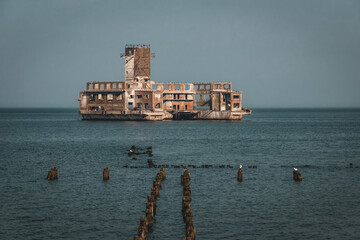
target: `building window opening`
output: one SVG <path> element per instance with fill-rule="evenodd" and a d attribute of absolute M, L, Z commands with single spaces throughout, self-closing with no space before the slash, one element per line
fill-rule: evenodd
<path fill-rule="evenodd" d="M 233 106 L 235 108 L 239 108 L 239 106 L 240 108 L 239 103 L 234 103 Z"/>
<path fill-rule="evenodd" d="M 190 90 L 190 85 L 186 84 L 188 85 L 185 85 L 185 90 Z"/>
<path fill-rule="evenodd" d="M 180 90 L 180 85 L 175 85 L 175 90 Z"/>
<path fill-rule="evenodd" d="M 240 96 L 238 95 L 233 95 L 233 99 L 239 99 Z"/>
<path fill-rule="evenodd" d="M 105 84 L 100 84 L 100 88 L 103 89 L 105 89 Z"/>
<path fill-rule="evenodd" d="M 169 85 L 164 85 L 164 90 L 169 90 Z"/>
<path fill-rule="evenodd" d="M 128 108 L 132 108 L 133 107 L 133 103 L 131 102 L 128 103 Z"/>
<path fill-rule="evenodd" d="M 200 94 L 196 94 L 195 96 L 195 100 L 198 101 L 200 101 L 201 97 L 201 95 Z"/>
<path fill-rule="evenodd" d="M 142 98 L 142 95 L 137 95 L 137 98 L 140 99 Z"/>
<path fill-rule="evenodd" d="M 90 102 L 91 101 L 95 101 L 95 98 L 93 94 L 92 93 L 89 97 Z"/>
<path fill-rule="evenodd" d="M 210 99 L 210 95 L 209 94 L 205 94 L 204 96 L 204 100 L 207 101 L 211 100 Z"/>
<path fill-rule="evenodd" d="M 186 111 L 188 108 L 188 106 L 186 104 L 185 107 Z"/>
<path fill-rule="evenodd" d="M 144 104 L 145 109 L 148 109 L 149 108 L 149 104 L 147 103 Z"/>
<path fill-rule="evenodd" d="M 142 103 L 138 103 L 137 106 L 138 108 L 142 108 Z"/>
<path fill-rule="evenodd" d="M 103 95 L 102 94 L 98 94 L 98 100 L 103 100 Z"/>
<path fill-rule="evenodd" d="M 107 96 L 107 100 L 111 102 L 112 100 L 113 102 L 113 94 L 108 94 Z"/>
<path fill-rule="evenodd" d="M 93 84 L 89 84 L 89 89 L 93 89 Z"/>
<path fill-rule="evenodd" d="M 157 84 L 153 84 L 152 87 L 153 90 L 157 90 L 157 86 L 158 88 Z"/>
<path fill-rule="evenodd" d="M 135 97 L 132 95 L 130 95 L 131 100 L 133 98 Z"/>
<path fill-rule="evenodd" d="M 117 88 L 117 84 L 115 83 L 113 83 L 112 88 L 115 89 Z"/>
<path fill-rule="evenodd" d="M 230 89 L 230 85 L 229 84 L 225 84 L 225 87 L 224 88 L 228 90 Z"/>
<path fill-rule="evenodd" d="M 122 100 L 122 94 L 116 94 L 115 96 L 116 100 Z"/>
<path fill-rule="evenodd" d="M 211 106 L 194 106 L 194 109 L 197 110 L 211 110 L 210 107 Z"/>
<path fill-rule="evenodd" d="M 161 109 L 161 104 L 159 103 L 158 102 L 155 106 L 155 108 L 159 109 L 160 107 Z"/>

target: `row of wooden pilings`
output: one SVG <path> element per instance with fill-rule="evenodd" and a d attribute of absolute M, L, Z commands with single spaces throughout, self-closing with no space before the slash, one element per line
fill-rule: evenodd
<path fill-rule="evenodd" d="M 300 173 L 297 168 L 294 168 L 293 171 L 293 179 L 296 181 L 302 181 L 302 177 Z M 243 174 L 242 169 L 242 165 L 240 165 L 240 166 L 237 173 L 237 179 L 240 183 L 241 182 L 243 178 L 242 176 Z"/>
<path fill-rule="evenodd" d="M 49 180 L 53 180 L 58 179 L 58 171 L 56 167 L 54 167 L 48 172 L 47 179 Z M 296 181 L 302 181 L 302 177 L 300 173 L 297 168 L 294 168 L 293 171 L 293 179 Z M 240 165 L 240 166 L 237 173 L 237 179 L 240 183 L 241 182 L 243 178 L 242 175 L 243 174 L 242 169 L 242 165 Z M 108 180 L 109 178 L 109 169 L 108 167 L 103 170 L 103 180 Z M 148 163 L 149 168 L 155 167 L 152 161 L 149 158 Z M 185 168 L 185 172 L 189 173 L 188 168 Z M 181 181 L 183 185 L 183 176 L 185 175 L 181 175 L 182 179 Z M 163 170 L 165 174 L 165 172 L 164 168 L 161 168 L 160 172 L 161 171 Z M 350 166 L 352 167 L 352 163 Z"/>
<path fill-rule="evenodd" d="M 181 175 L 181 183 L 183 187 L 182 209 L 182 211 L 183 219 L 186 225 L 186 237 L 183 237 L 182 240 L 195 240 L 196 233 L 196 229 L 193 225 L 193 216 L 191 206 L 191 193 L 190 178 L 191 180 L 190 174 L 188 168 L 185 168 L 184 171 L 183 175 Z"/>
<path fill-rule="evenodd" d="M 154 183 L 153 181 L 153 186 L 151 189 L 151 193 L 148 197 L 148 200 L 146 204 L 145 217 L 141 217 L 140 220 L 140 225 L 138 228 L 138 235 L 133 238 L 135 240 L 146 240 L 148 236 L 148 233 L 152 231 L 152 227 L 154 223 L 154 219 L 156 212 L 157 199 L 160 195 L 159 192 L 161 188 L 161 184 L 163 180 L 164 181 L 166 177 L 166 173 L 164 168 L 163 168 L 157 173 Z"/>

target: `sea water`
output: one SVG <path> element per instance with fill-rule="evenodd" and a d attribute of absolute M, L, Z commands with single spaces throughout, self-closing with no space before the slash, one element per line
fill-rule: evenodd
<path fill-rule="evenodd" d="M 175 121 L 153 122 L 82 121 L 76 109 L 0 109 L 0 239 L 132 239 L 136 235 L 140 217 L 145 216 L 146 201 L 159 168 L 127 168 L 123 166 L 147 166 L 148 155 L 137 155 L 137 161 L 128 156 L 127 152 L 132 145 L 145 149 L 152 145 L 154 164 L 167 164 L 166 175 L 157 203 L 156 221 L 149 239 L 181 239 L 185 234 L 185 227 L 181 213 L 182 189 L 179 179 L 184 170 L 170 165 L 193 165 L 212 164 L 212 168 L 189 168 L 191 176 L 192 206 L 197 239 L 359 239 L 360 233 L 360 109 L 254 109 L 253 114 L 245 117 L 242 121 Z M 59 179 L 54 181 L 46 181 L 47 172 L 54 166 L 58 167 Z M 295 182 L 292 178 L 293 167 L 298 168 L 303 177 L 303 182 Z M 110 167 L 110 181 L 102 181 L 102 172 L 105 167 Z M 243 182 L 237 182 L 237 171 L 240 163 L 243 167 Z M 230 165 L 234 167 L 219 168 L 219 165 Z"/>

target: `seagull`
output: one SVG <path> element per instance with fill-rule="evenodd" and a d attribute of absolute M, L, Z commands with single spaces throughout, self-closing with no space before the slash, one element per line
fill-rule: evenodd
<path fill-rule="evenodd" d="M 241 164 L 239 168 L 240 168 L 241 170 L 242 166 Z"/>
<path fill-rule="evenodd" d="M 298 171 L 298 169 L 296 168 L 294 168 L 294 171 Z"/>

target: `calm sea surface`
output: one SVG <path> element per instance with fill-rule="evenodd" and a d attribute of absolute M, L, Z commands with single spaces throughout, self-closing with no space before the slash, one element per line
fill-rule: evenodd
<path fill-rule="evenodd" d="M 192 207 L 198 239 L 360 239 L 360 167 L 360 131 L 360 109 L 255 109 L 252 115 L 244 117 L 244 121 L 178 121 L 156 122 L 125 122 L 81 121 L 76 109 L 1 109 L 0 114 L 0 239 L 132 239 L 136 235 L 140 217 L 145 215 L 146 200 L 158 169 L 140 168 L 124 168 L 123 165 L 146 166 L 148 157 L 140 154 L 136 161 L 125 154 L 132 144 L 142 148 L 153 146 L 153 159 L 154 164 L 185 165 L 213 164 L 213 169 L 191 168 Z M 183 169 L 166 168 L 167 177 L 160 192 L 155 225 L 149 239 L 180 239 L 186 233 L 181 214 L 182 187 L 179 182 Z M 55 165 L 59 170 L 59 179 L 54 181 L 45 180 L 48 170 Z M 292 168 L 297 166 L 303 177 L 303 182 L 294 182 L 292 178 Z M 110 167 L 110 181 L 102 181 L 102 169 Z M 243 165 L 243 183 L 237 182 L 237 167 Z M 218 168 L 222 164 L 231 164 L 234 168 Z M 256 164 L 255 170 L 247 166 Z M 348 167 L 353 162 L 353 168 Z"/>

